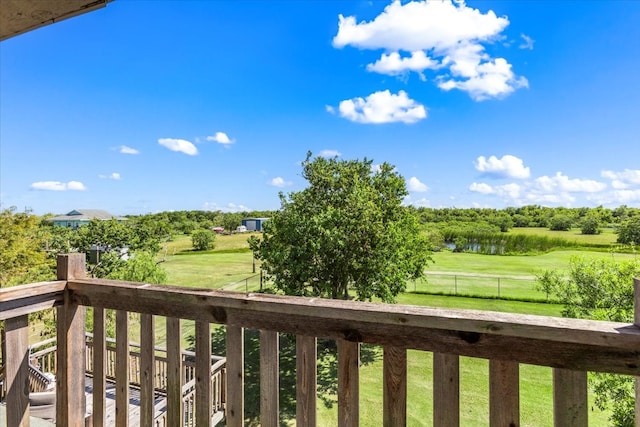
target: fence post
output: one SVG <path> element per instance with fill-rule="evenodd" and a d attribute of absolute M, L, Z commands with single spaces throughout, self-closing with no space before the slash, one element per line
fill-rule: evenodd
<path fill-rule="evenodd" d="M 454 284 L 455 282 L 454 289 L 454 293 L 456 296 L 458 292 L 457 291 L 457 275 L 454 275 Z"/>
<path fill-rule="evenodd" d="M 501 280 L 499 276 L 498 278 L 498 295 L 499 299 L 501 295 Z"/>
<path fill-rule="evenodd" d="M 57 309 L 57 346 L 56 403 L 56 425 L 61 426 L 84 426 L 85 404 L 85 320 L 85 308 L 73 301 L 69 289 L 64 290 L 64 304 Z M 57 262 L 57 280 L 70 280 L 84 278 L 86 270 L 84 252 L 71 254 L 58 255 Z"/>
<path fill-rule="evenodd" d="M 640 278 L 634 278 L 634 294 L 635 300 L 634 317 L 634 324 L 640 329 Z M 635 424 L 636 426 L 640 425 L 640 376 L 637 376 L 635 380 Z"/>

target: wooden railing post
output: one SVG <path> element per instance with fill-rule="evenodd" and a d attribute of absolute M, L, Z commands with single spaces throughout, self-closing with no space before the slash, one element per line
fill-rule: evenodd
<path fill-rule="evenodd" d="M 28 315 L 23 315 L 18 317 L 7 319 L 5 322 L 7 345 L 7 356 L 5 368 L 6 369 L 7 393 L 6 399 L 7 409 L 7 427 L 29 426 L 29 390 L 28 367 Z M 4 420 L 0 420 L 0 424 Z"/>
<path fill-rule="evenodd" d="M 116 424 L 120 427 L 127 427 L 129 424 L 129 395 L 130 387 L 129 332 L 129 325 L 128 312 L 123 310 L 116 310 L 116 365 L 115 369 L 116 383 L 116 405 L 115 409 L 116 419 Z"/>
<path fill-rule="evenodd" d="M 86 404 L 85 399 L 85 308 L 72 301 L 69 289 L 64 291 L 64 304 L 57 309 L 57 346 L 56 403 L 56 425 L 60 427 L 67 426 L 84 426 L 84 420 Z M 79 279 L 85 277 L 85 254 L 80 253 L 59 255 L 57 259 L 57 280 L 66 280 Z"/>
<path fill-rule="evenodd" d="M 242 427 L 244 424 L 244 330 L 241 326 L 227 325 L 227 333 L 226 337 L 227 377 L 226 381 L 227 389 L 227 402 L 225 414 L 227 421 L 227 426 L 232 427 Z"/>
<path fill-rule="evenodd" d="M 407 349 L 394 346 L 385 346 L 383 350 L 383 423 L 384 427 L 395 427 L 406 426 L 407 379 Z"/>
<path fill-rule="evenodd" d="M 492 359 L 490 361 L 490 424 L 492 427 L 507 426 L 511 426 L 515 427 L 520 425 L 519 414 L 519 364 L 516 362 L 509 362 Z"/>
<path fill-rule="evenodd" d="M 338 427 L 355 427 L 359 426 L 359 377 L 360 353 L 360 344 L 357 342 L 352 342 L 341 339 L 337 339 L 338 361 Z"/>
<path fill-rule="evenodd" d="M 460 424 L 460 412 L 459 359 L 458 355 L 439 353 L 433 353 L 433 423 L 434 427 L 458 427 Z"/>
<path fill-rule="evenodd" d="M 274 331 L 260 330 L 260 419 L 262 427 L 279 427 L 279 333 Z"/>
<path fill-rule="evenodd" d="M 587 380 L 587 373 L 583 371 L 574 371 L 565 369 L 553 368 L 553 375 L 554 416 L 554 426 L 559 427 L 586 427 L 588 423 Z"/>
<path fill-rule="evenodd" d="M 312 427 L 316 425 L 317 374 L 317 338 L 313 336 L 296 335 L 296 425 L 306 427 Z"/>
<path fill-rule="evenodd" d="M 167 317 L 166 319 L 167 355 L 167 426 L 179 426 L 183 425 L 182 392 L 182 387 L 183 383 L 182 376 L 181 332 L 180 323 L 180 319 Z"/>
<path fill-rule="evenodd" d="M 212 410 L 211 387 L 211 328 L 209 322 L 197 321 L 195 325 L 195 333 L 196 341 L 195 345 L 196 351 L 196 381 L 195 385 L 196 397 L 196 425 L 211 425 Z"/>

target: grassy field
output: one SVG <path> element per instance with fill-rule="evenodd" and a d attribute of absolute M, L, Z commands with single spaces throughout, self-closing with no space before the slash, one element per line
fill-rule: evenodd
<path fill-rule="evenodd" d="M 596 235 L 582 235 L 580 228 L 573 228 L 568 231 L 552 231 L 547 228 L 533 227 L 521 227 L 513 228 L 507 233 L 512 234 L 520 234 L 546 236 L 552 238 L 556 237 L 565 239 L 572 242 L 585 245 L 615 245 L 617 237 L 613 228 L 603 228 L 601 233 Z"/>
<path fill-rule="evenodd" d="M 632 259 L 634 255 L 572 250 L 574 251 L 554 251 L 543 255 L 529 256 L 495 256 L 464 253 L 440 252 L 433 254 L 435 263 L 429 266 L 427 280 L 408 285 L 408 291 L 436 291 L 437 285 L 446 288 L 452 284 L 436 285 L 437 280 L 451 282 L 453 273 L 457 278 L 460 292 L 495 294 L 499 277 L 503 295 L 527 298 L 543 297 L 534 287 L 533 276 L 546 269 L 567 270 L 571 256 L 591 258 L 611 256 L 617 259 Z M 163 266 L 168 273 L 170 284 L 213 289 L 226 288 L 241 291 L 258 289 L 259 281 L 242 281 L 252 275 L 252 256 L 247 247 L 247 234 L 217 236 L 215 250 L 204 253 L 191 252 L 191 239 L 187 236 L 181 236 L 168 244 Z M 553 424 L 551 368 L 522 365 L 520 375 L 521 422 L 523 426 L 549 426 Z M 398 303 L 448 308 L 475 309 L 554 316 L 560 316 L 561 305 L 491 299 L 469 298 L 424 294 L 408 292 L 398 296 Z M 488 364 L 486 360 L 462 357 L 461 362 L 461 425 L 488 426 Z M 408 426 L 430 425 L 432 416 L 432 354 L 426 352 L 408 351 Z M 360 371 L 361 415 L 361 425 L 380 425 L 382 418 L 382 360 L 379 356 L 373 363 L 362 366 Z M 320 399 L 318 405 L 318 425 L 337 425 L 337 406 L 326 407 Z M 607 425 L 607 414 L 595 411 L 590 413 L 590 426 Z M 183 339 L 193 331 L 191 322 L 183 322 Z M 158 322 L 157 330 L 159 341 L 165 338 L 163 322 Z M 615 235 L 609 233 L 609 239 L 615 240 Z"/>

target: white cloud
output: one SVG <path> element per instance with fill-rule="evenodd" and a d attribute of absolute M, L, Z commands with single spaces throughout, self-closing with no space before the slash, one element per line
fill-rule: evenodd
<path fill-rule="evenodd" d="M 521 34 L 521 39 L 522 37 L 523 41 L 519 46 L 519 49 L 524 49 L 533 50 L 533 48 L 535 41 L 531 37 L 524 34 Z"/>
<path fill-rule="evenodd" d="M 503 30 L 509 25 L 508 17 L 499 17 L 491 10 L 485 13 L 467 6 L 463 1 L 435 1 L 427 0 L 404 3 L 395 0 L 371 21 L 356 22 L 356 17 L 339 15 L 338 31 L 332 43 L 337 49 L 347 46 L 375 50 L 382 49 L 386 51 L 377 62 L 367 65 L 368 70 L 384 74 L 399 75 L 412 71 L 418 73 L 424 79 L 422 72 L 427 69 L 439 70 L 436 79 L 438 86 L 444 90 L 456 89 L 468 92 L 475 101 L 503 97 L 522 87 L 529 86 L 526 78 L 516 76 L 505 58 L 492 58 L 485 50 L 485 45 L 501 39 Z M 410 56 L 401 57 L 400 52 L 408 52 Z"/>
<path fill-rule="evenodd" d="M 331 114 L 335 114 L 335 108 L 333 106 L 329 105 L 325 105 L 325 111 Z"/>
<path fill-rule="evenodd" d="M 564 192 L 571 193 L 576 192 L 593 193 L 602 191 L 606 188 L 606 184 L 594 180 L 584 179 L 571 179 L 561 172 L 557 172 L 553 177 L 545 176 L 534 179 L 534 186 L 544 192 Z"/>
<path fill-rule="evenodd" d="M 81 182 L 77 181 L 62 182 L 58 181 L 41 181 L 39 182 L 35 182 L 31 184 L 31 188 L 35 190 L 52 191 L 83 191 L 87 189 L 85 185 Z"/>
<path fill-rule="evenodd" d="M 394 123 L 392 122 L 414 123 L 427 117 L 427 112 L 424 106 L 409 98 L 406 92 L 401 90 L 397 94 L 393 94 L 388 90 L 372 93 L 364 99 L 360 97 L 347 100 L 341 101 L 338 108 L 342 117 L 354 122 L 371 124 Z"/>
<path fill-rule="evenodd" d="M 407 206 L 424 207 L 431 207 L 431 204 L 429 199 L 423 197 L 415 200 L 409 195 L 405 197 L 403 201 L 403 205 Z"/>
<path fill-rule="evenodd" d="M 194 144 L 189 141 L 183 139 L 167 138 L 158 138 L 158 143 L 172 151 L 179 152 L 192 156 L 198 155 L 198 151 Z"/>
<path fill-rule="evenodd" d="M 120 173 L 114 172 L 114 173 L 107 175 L 102 175 L 104 174 L 99 175 L 99 178 L 106 179 L 116 180 L 120 180 L 121 178 L 121 177 Z"/>
<path fill-rule="evenodd" d="M 621 172 L 617 172 L 608 170 L 601 171 L 601 176 L 604 178 L 610 179 L 612 187 L 616 189 L 626 189 L 630 187 L 640 187 L 640 170 L 625 169 L 625 170 Z"/>
<path fill-rule="evenodd" d="M 284 187 L 291 186 L 293 182 L 287 181 L 286 181 L 281 177 L 275 177 L 270 181 L 270 185 L 277 187 L 283 188 Z"/>
<path fill-rule="evenodd" d="M 436 69 L 441 67 L 440 63 L 428 57 L 424 51 L 417 51 L 411 53 L 410 57 L 401 57 L 398 52 L 392 52 L 388 54 L 383 53 L 378 61 L 372 64 L 367 64 L 367 70 L 373 72 L 390 75 L 401 75 L 411 71 L 418 73 L 423 82 L 426 78 L 422 72 L 426 69 Z"/>
<path fill-rule="evenodd" d="M 337 157 L 341 156 L 341 153 L 339 151 L 335 150 L 326 149 L 321 151 L 320 150 L 319 156 L 321 157 L 330 158 Z"/>
<path fill-rule="evenodd" d="M 492 194 L 495 192 L 494 191 L 493 187 L 485 183 L 478 183 L 474 182 L 470 185 L 469 189 L 470 191 L 477 192 L 483 194 Z"/>
<path fill-rule="evenodd" d="M 207 136 L 206 139 L 207 141 L 216 142 L 220 144 L 227 145 L 233 144 L 235 142 L 234 141 L 230 139 L 226 133 L 222 132 L 216 132 L 214 136 Z"/>
<path fill-rule="evenodd" d="M 412 177 L 408 180 L 407 184 L 409 192 L 425 192 L 429 189 L 427 185 L 423 183 L 416 177 Z"/>
<path fill-rule="evenodd" d="M 510 178 L 525 179 L 530 177 L 530 168 L 524 166 L 523 160 L 513 155 L 505 155 L 499 159 L 495 156 L 491 155 L 488 159 L 483 156 L 479 156 L 475 162 L 475 166 L 477 170 L 489 176 L 501 178 Z"/>
<path fill-rule="evenodd" d="M 139 150 L 129 147 L 125 145 L 121 145 L 118 150 L 119 150 L 120 153 L 124 154 L 135 155 L 139 154 Z"/>
<path fill-rule="evenodd" d="M 204 210 L 218 211 L 227 212 L 248 212 L 252 210 L 248 207 L 242 204 L 228 203 L 227 205 L 221 206 L 215 203 L 206 202 L 202 205 Z"/>
<path fill-rule="evenodd" d="M 473 192 L 477 192 L 482 194 L 489 195 L 489 194 L 496 195 L 503 198 L 507 200 L 516 200 L 521 197 L 522 192 L 522 188 L 519 184 L 515 183 L 511 183 L 503 185 L 494 186 L 484 183 L 474 183 L 469 186 L 469 190 Z"/>

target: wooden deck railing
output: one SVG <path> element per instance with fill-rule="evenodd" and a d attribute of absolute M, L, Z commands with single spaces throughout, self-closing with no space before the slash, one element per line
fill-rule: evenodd
<path fill-rule="evenodd" d="M 167 342 L 167 426 L 177 426 L 184 422 L 180 368 L 180 319 L 195 319 L 195 425 L 209 425 L 212 419 L 211 344 L 211 323 L 225 324 L 227 349 L 226 392 L 225 416 L 227 426 L 242 426 L 244 421 L 243 329 L 260 329 L 260 392 L 261 426 L 278 426 L 278 332 L 296 333 L 297 425 L 316 426 L 316 336 L 336 339 L 338 347 L 338 422 L 340 426 L 359 426 L 359 342 L 383 345 L 383 416 L 379 424 L 390 426 L 406 426 L 407 380 L 407 348 L 433 352 L 433 425 L 438 426 L 459 426 L 459 356 L 469 356 L 489 359 L 490 426 L 519 426 L 519 363 L 553 367 L 554 409 L 554 426 L 587 426 L 587 371 L 608 372 L 640 377 L 640 308 L 636 308 L 634 324 L 608 322 L 465 310 L 455 310 L 255 294 L 243 294 L 84 278 L 84 256 L 75 254 L 59 257 L 58 281 L 28 285 L 0 290 L 0 320 L 5 320 L 7 346 L 8 426 L 27 425 L 29 410 L 26 390 L 27 362 L 27 314 L 50 307 L 57 307 L 58 353 L 57 398 L 57 426 L 81 426 L 84 414 L 84 306 L 94 307 L 94 335 L 96 343 L 104 342 L 104 309 L 116 309 L 116 359 L 128 358 L 128 312 L 141 313 L 141 425 L 152 425 L 154 374 L 154 316 L 166 316 Z M 105 377 L 105 348 L 96 347 L 93 355 L 96 375 L 93 425 L 102 426 L 104 418 L 104 389 L 99 380 Z M 127 426 L 128 364 L 116 363 L 116 425 Z M 640 419 L 640 386 L 636 377 L 636 418 Z M 636 307 L 640 307 L 640 281 L 636 280 Z"/>

